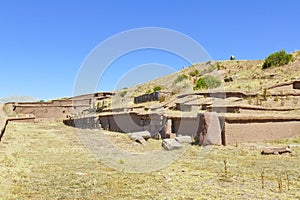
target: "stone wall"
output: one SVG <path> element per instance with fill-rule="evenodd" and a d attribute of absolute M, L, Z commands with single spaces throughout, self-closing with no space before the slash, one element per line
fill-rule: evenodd
<path fill-rule="evenodd" d="M 238 143 L 249 142 L 259 142 L 276 140 L 283 139 L 292 138 L 300 135 L 300 121 L 284 121 L 270 122 L 272 121 L 262 123 L 258 122 L 240 122 L 236 121 L 236 123 L 232 123 L 225 122 L 225 145 L 229 145 Z"/>
<path fill-rule="evenodd" d="M 91 129 L 100 128 L 99 126 L 99 122 L 97 117 L 95 116 L 91 116 L 87 117 L 83 117 L 74 119 L 64 119 L 63 122 L 65 125 L 74 127 L 82 129 Z"/>
<path fill-rule="evenodd" d="M 7 123 L 8 123 L 7 119 L 3 119 L 5 118 L 1 119 L 0 120 L 0 142 L 1 140 L 1 139 L 4 134 L 6 127 Z"/>
<path fill-rule="evenodd" d="M 59 99 L 45 102 L 27 102 L 11 103 L 7 103 L 6 106 L 10 113 L 17 114 L 33 114 L 36 118 L 45 119 L 49 118 L 52 119 L 64 119 L 72 115 L 79 115 L 83 112 L 90 109 L 94 109 L 95 100 L 98 98 L 105 97 L 109 98 L 114 93 L 98 93 L 94 94 L 89 94 L 77 96 L 70 98 Z"/>
<path fill-rule="evenodd" d="M 65 125 L 72 126 L 78 128 L 103 128 L 101 129 L 117 132 L 126 133 L 142 131 L 149 131 L 153 135 L 159 133 L 163 135 L 165 134 L 165 129 L 166 117 L 156 114 L 139 115 L 135 113 L 119 113 L 117 114 L 110 114 L 98 116 L 82 117 L 71 119 L 71 118 L 63 120 Z"/>
<path fill-rule="evenodd" d="M 35 116 L 37 118 L 45 119 L 49 118 L 54 119 L 64 119 L 71 115 L 77 114 L 77 115 L 81 113 L 85 110 L 90 108 L 90 104 L 80 104 L 74 106 L 72 100 L 68 99 L 66 100 L 55 100 L 48 102 L 36 102 L 10 103 L 6 104 L 6 107 L 11 110 L 8 111 L 17 114 L 31 114 Z M 85 101 L 80 103 L 86 103 L 86 100 L 82 100 Z"/>
<path fill-rule="evenodd" d="M 179 135 L 188 135 L 195 139 L 197 144 L 198 143 L 201 145 L 206 145 L 210 144 L 219 145 L 223 144 L 224 133 L 223 128 L 223 118 L 218 116 L 218 114 L 214 112 L 210 112 L 212 113 L 200 113 L 195 117 L 181 117 L 173 118 L 172 121 L 172 133 L 174 133 L 178 136 Z"/>
<path fill-rule="evenodd" d="M 198 111 L 199 106 L 192 105 L 181 103 L 176 103 L 176 110 L 183 112 L 185 112 Z"/>
<path fill-rule="evenodd" d="M 139 95 L 141 96 L 134 97 L 134 102 L 135 104 L 140 103 L 152 101 L 158 101 L 159 99 L 159 93 L 157 92 L 152 92 L 154 93 Z"/>
<path fill-rule="evenodd" d="M 24 122 L 28 123 L 29 122 L 33 122 L 35 121 L 35 117 L 31 115 L 27 115 L 29 116 L 25 116 L 19 117 L 18 116 L 12 117 L 8 117 L 0 118 L 0 142 L 1 140 L 1 139 L 5 132 L 7 124 L 9 124 L 7 123 L 11 121 L 18 122 Z"/>
<path fill-rule="evenodd" d="M 165 96 L 171 96 L 172 94 L 172 92 L 161 91 L 157 91 L 149 94 L 145 94 L 135 97 L 134 98 L 134 102 L 135 104 L 140 103 L 148 102 L 153 101 L 159 101 L 160 97 Z"/>
<path fill-rule="evenodd" d="M 177 135 L 188 135 L 192 137 L 193 137 L 200 133 L 201 132 L 200 127 L 201 127 L 200 124 L 201 123 L 200 119 L 200 115 L 197 116 L 199 117 L 193 117 L 195 118 L 189 117 L 172 118 L 172 133 L 174 133 Z"/>
<path fill-rule="evenodd" d="M 293 84 L 293 89 L 300 89 L 300 81 L 294 81 Z"/>
<path fill-rule="evenodd" d="M 107 130 L 118 132 L 127 133 L 131 132 L 142 131 L 143 130 L 143 126 L 140 125 L 141 118 L 137 118 L 139 117 L 135 114 L 121 113 L 123 114 L 118 114 L 106 116 L 103 116 L 99 117 L 100 123 L 102 127 L 103 128 Z"/>
<path fill-rule="evenodd" d="M 135 113 L 121 113 L 119 114 L 109 115 L 103 116 L 99 116 L 99 120 L 102 128 L 106 130 L 126 133 L 142 131 L 148 130 L 151 134 L 155 134 L 159 132 L 161 133 L 162 129 L 164 128 L 164 124 L 166 120 L 163 116 L 157 114 L 143 115 L 139 115 Z"/>
<path fill-rule="evenodd" d="M 20 106 L 16 105 L 18 106 L 15 106 L 14 110 L 16 113 L 27 114 L 32 114 L 37 118 L 56 118 L 61 119 L 65 118 L 73 112 L 73 108 L 70 106 L 46 106 L 42 105 L 32 106 L 28 106 L 24 105 Z"/>
<path fill-rule="evenodd" d="M 236 143 L 253 142 L 259 142 L 290 138 L 300 136 L 300 118 L 276 116 L 243 116 L 239 114 L 232 115 L 231 117 L 223 117 L 214 112 L 208 112 L 206 113 L 199 113 L 196 117 L 173 116 L 166 117 L 162 115 L 156 114 L 151 115 L 147 114 L 142 115 L 135 113 L 127 113 L 109 114 L 96 117 L 86 117 L 75 119 L 70 119 L 63 121 L 67 125 L 75 126 L 79 128 L 99 128 L 101 127 L 106 130 L 126 133 L 142 131 L 148 131 L 153 135 L 159 132 L 164 139 L 165 134 L 188 135 L 194 137 L 198 141 L 200 145 L 204 144 L 225 145 L 235 145 Z"/>

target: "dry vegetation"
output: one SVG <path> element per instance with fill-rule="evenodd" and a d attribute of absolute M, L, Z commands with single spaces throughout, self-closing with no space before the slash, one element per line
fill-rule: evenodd
<path fill-rule="evenodd" d="M 272 67 L 262 70 L 263 60 L 236 60 L 214 61 L 210 61 L 203 63 L 195 64 L 189 67 L 185 67 L 181 70 L 175 73 L 135 86 L 126 89 L 126 95 L 122 98 L 117 98 L 119 95 L 113 101 L 122 103 L 127 105 L 125 106 L 130 106 L 132 101 L 133 97 L 147 93 L 152 90 L 156 85 L 162 86 L 162 90 L 173 92 L 174 95 L 185 93 L 189 93 L 193 92 L 198 79 L 207 75 L 213 75 L 222 81 L 228 78 L 232 78 L 232 81 L 228 82 L 223 82 L 219 89 L 231 91 L 258 92 L 263 93 L 264 88 L 277 84 L 289 82 L 300 76 L 300 50 L 292 53 L 293 57 L 292 61 L 284 66 L 276 67 Z M 121 94 L 125 90 L 115 91 Z M 181 77 L 186 77 L 183 79 L 178 79 Z"/>
<path fill-rule="evenodd" d="M 300 199 L 300 137 L 287 140 L 276 141 L 272 143 L 240 144 L 233 146 L 215 146 L 211 148 L 205 148 L 197 146 L 190 146 L 180 158 L 173 163 L 157 171 L 146 173 L 130 173 L 113 169 L 98 160 L 98 156 L 89 152 L 80 141 L 80 138 L 97 145 L 105 145 L 100 136 L 98 130 L 86 130 L 82 132 L 87 136 L 80 135 L 75 128 L 68 127 L 56 122 L 24 123 L 10 123 L 0 144 L 0 176 L 1 180 L 0 191 L 0 199 L 216 199 Z M 210 62 L 197 64 L 173 74 L 131 88 L 120 90 L 112 101 L 106 103 L 118 108 L 131 106 L 133 96 L 143 94 L 153 90 L 159 85 L 163 91 L 171 91 L 175 94 L 191 92 L 199 77 L 208 74 L 219 74 L 220 79 L 232 77 L 233 81 L 224 83 L 225 90 L 239 90 L 247 92 L 261 92 L 260 97 L 253 97 L 236 102 L 234 105 L 246 105 L 273 108 L 294 108 L 293 111 L 278 111 L 277 114 L 289 116 L 294 115 L 299 115 L 299 108 L 300 100 L 298 96 L 289 96 L 283 95 L 284 86 L 278 91 L 264 88 L 274 84 L 290 81 L 296 76 L 300 77 L 300 52 L 295 52 L 293 61 L 287 65 L 276 68 L 261 69 L 263 61 L 230 61 Z M 160 155 L 161 141 L 150 139 L 145 146 L 134 142 L 125 134 L 106 132 L 103 134 L 116 146 L 127 151 L 139 153 L 156 152 Z M 275 155 L 265 156 L 260 154 L 263 147 L 272 145 L 281 146 L 290 145 L 294 153 L 285 156 Z M 131 159 L 114 157 L 120 165 L 126 165 Z M 140 104 L 150 107 L 158 102 Z M 262 113 L 272 115 L 273 111 L 258 111 Z M 278 96 L 269 96 L 270 92 L 277 92 Z M 166 102 L 171 101 L 173 97 L 163 100 Z M 8 115 L 10 110 L 4 107 L 4 109 Z M 147 164 L 142 158 L 139 162 Z M 241 113 L 248 114 L 243 109 Z M 251 110 L 252 114 L 256 112 Z"/>
<path fill-rule="evenodd" d="M 0 175 L 1 179 L 0 192 L 0 199 L 211 199 L 215 198 L 224 199 L 300 199 L 300 177 L 299 173 L 300 159 L 300 138 L 275 142 L 271 144 L 264 143 L 256 144 L 240 144 L 236 146 L 216 146 L 206 153 L 204 148 L 196 146 L 191 146 L 182 157 L 164 169 L 149 173 L 126 173 L 112 169 L 97 161 L 84 147 L 79 141 L 76 129 L 67 127 L 60 123 L 9 123 L 7 130 L 0 144 Z M 131 148 L 135 151 L 155 150 L 161 148 L 159 141 L 150 141 L 149 147 L 131 146 L 133 142 L 123 135 L 112 133 L 108 136 L 112 142 L 118 142 L 120 147 Z M 292 156 L 280 156 L 276 155 L 264 156 L 260 154 L 261 147 L 273 145 L 285 145 L 290 144 L 293 151 Z"/>

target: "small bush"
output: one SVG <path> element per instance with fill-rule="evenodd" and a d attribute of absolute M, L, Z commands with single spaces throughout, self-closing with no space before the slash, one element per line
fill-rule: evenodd
<path fill-rule="evenodd" d="M 199 71 L 197 69 L 189 73 L 190 76 L 198 76 L 199 75 Z"/>
<path fill-rule="evenodd" d="M 162 89 L 160 86 L 155 86 L 153 89 L 154 92 L 159 91 Z"/>
<path fill-rule="evenodd" d="M 217 66 L 212 64 L 209 64 L 209 66 L 202 70 L 200 74 L 205 74 L 213 72 L 216 68 L 217 70 Z"/>
<path fill-rule="evenodd" d="M 251 105 L 253 102 L 251 97 L 248 97 L 247 100 L 248 100 L 248 104 Z"/>
<path fill-rule="evenodd" d="M 150 90 L 147 90 L 145 94 L 149 94 L 152 93 L 152 90 L 148 89 Z"/>
<path fill-rule="evenodd" d="M 217 67 L 218 70 L 225 69 L 227 68 L 225 66 L 220 64 L 221 63 L 217 63 L 216 67 Z"/>
<path fill-rule="evenodd" d="M 178 86 L 174 87 L 173 86 L 172 93 L 175 94 L 179 94 L 181 90 L 182 89 Z"/>
<path fill-rule="evenodd" d="M 159 100 L 160 103 L 165 101 L 166 100 L 166 96 L 161 96 L 160 95 Z"/>
<path fill-rule="evenodd" d="M 263 100 L 266 101 L 268 96 L 268 92 L 266 88 L 264 88 L 263 91 Z"/>
<path fill-rule="evenodd" d="M 125 97 L 127 93 L 127 91 L 125 90 L 121 92 L 120 95 L 121 97 Z"/>
<path fill-rule="evenodd" d="M 284 50 L 280 50 L 282 51 L 276 52 L 274 53 L 269 55 L 265 60 L 263 64 L 262 69 L 264 69 L 275 66 L 275 67 L 280 66 L 287 64 L 292 60 L 292 56 L 291 54 L 287 54 Z"/>
<path fill-rule="evenodd" d="M 178 76 L 174 81 L 175 84 L 177 84 L 177 83 L 182 81 L 189 78 L 188 77 L 188 76 L 184 74 L 182 74 Z"/>
<path fill-rule="evenodd" d="M 219 87 L 221 85 L 221 81 L 217 78 L 213 76 L 209 75 L 204 77 L 198 79 L 198 80 L 194 89 L 211 89 Z"/>

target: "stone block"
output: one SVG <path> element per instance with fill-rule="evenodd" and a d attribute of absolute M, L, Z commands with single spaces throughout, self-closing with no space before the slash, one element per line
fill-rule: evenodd
<path fill-rule="evenodd" d="M 184 136 L 178 136 L 174 139 L 178 142 L 181 143 L 192 143 L 192 139 L 191 136 L 186 136 L 188 135 Z"/>
<path fill-rule="evenodd" d="M 147 140 L 152 137 L 151 136 L 151 135 L 149 131 L 141 131 L 137 132 L 129 133 L 129 137 L 133 140 L 134 140 L 139 137 L 143 137 L 146 141 Z"/>
<path fill-rule="evenodd" d="M 207 129 L 206 133 L 204 136 L 203 145 L 222 145 L 221 130 L 222 132 L 219 119 L 218 114 L 214 112 L 209 112 L 211 113 L 205 113 L 205 115 L 204 116 Z"/>
<path fill-rule="evenodd" d="M 162 147 L 166 150 L 171 150 L 178 149 L 182 147 L 183 146 L 174 139 L 164 139 L 162 142 Z"/>

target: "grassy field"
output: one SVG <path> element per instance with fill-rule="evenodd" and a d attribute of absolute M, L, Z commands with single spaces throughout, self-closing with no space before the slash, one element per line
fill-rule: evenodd
<path fill-rule="evenodd" d="M 75 128 L 65 126 L 61 123 L 9 123 L 7 130 L 0 144 L 0 199 L 212 199 L 216 198 L 223 199 L 300 199 L 300 137 L 290 140 L 276 141 L 272 144 L 265 143 L 253 144 L 240 144 L 236 146 L 217 146 L 204 153 L 206 149 L 196 146 L 190 146 L 181 158 L 165 168 L 149 173 L 128 173 L 115 170 L 108 167 L 102 163 L 98 162 L 80 142 Z M 152 140 L 144 147 L 133 144 L 131 140 L 123 135 L 111 133 L 107 135 L 112 142 L 116 142 L 121 147 L 135 151 L 148 151 L 159 150 L 161 142 Z M 291 144 L 293 152 L 291 156 L 280 156 L 276 155 L 264 156 L 260 154 L 262 147 L 273 145 L 279 146 Z"/>

